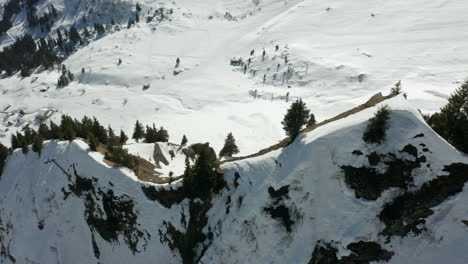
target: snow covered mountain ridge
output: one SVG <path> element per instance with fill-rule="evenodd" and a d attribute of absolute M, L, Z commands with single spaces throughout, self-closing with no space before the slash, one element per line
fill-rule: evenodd
<path fill-rule="evenodd" d="M 464 3 L 456 0 L 435 2 L 426 0 L 384 3 L 366 0 L 358 4 L 345 1 L 244 1 L 215 0 L 203 1 L 140 1 L 140 21 L 127 29 L 128 20 L 136 14 L 136 2 L 114 1 L 55 1 L 39 1 L 36 5 L 38 13 L 45 12 L 52 3 L 61 15 L 51 26 L 52 37 L 57 38 L 57 28 L 63 33 L 75 24 L 82 38 L 85 24 L 91 35 L 89 44 L 81 45 L 62 62 L 75 78 L 67 87 L 58 87 L 60 70 L 33 71 L 29 77 L 21 77 L 19 71 L 12 77 L 3 76 L 0 81 L 2 126 L 0 133 L 0 142 L 9 144 L 9 135 L 29 125 L 37 128 L 37 115 L 43 116 L 47 112 L 48 119 L 57 122 L 64 113 L 80 119 L 83 115 L 95 116 L 105 125 L 110 124 L 116 129 L 123 129 L 128 135 L 136 120 L 164 126 L 176 142 L 190 130 L 188 137 L 195 142 L 209 142 L 219 152 L 226 134 L 230 132 L 237 137 L 241 156 L 276 143 L 284 135 L 280 123 L 283 114 L 294 99 L 301 98 L 309 105 L 318 120 L 324 120 L 358 105 L 377 92 L 387 93 L 394 83 L 401 80 L 409 101 L 425 113 L 432 113 L 446 103 L 446 98 L 466 77 L 465 69 L 467 36 L 462 29 L 467 7 Z M 36 31 L 39 38 L 40 29 L 29 30 L 23 13 L 14 16 L 14 26 L 3 36 L 2 45 L 10 44 L 8 34 L 15 38 Z M 169 19 L 159 22 L 156 18 L 148 23 L 146 18 L 161 8 L 173 11 Z M 251 57 L 251 67 L 244 73 L 240 67 L 230 65 L 230 59 L 237 56 L 246 61 Z M 129 16 L 120 20 L 108 4 L 129 6 L 120 10 Z M 106 24 L 105 34 L 101 37 L 94 28 L 95 23 Z M 174 72 L 177 58 L 181 60 L 176 76 Z M 237 19 L 225 18 L 226 12 Z M 21 110 L 25 115 L 17 116 Z"/>
<path fill-rule="evenodd" d="M 0 182 L 2 263 L 75 263 L 78 258 L 83 263 L 122 263 L 126 262 L 147 263 L 156 259 L 165 263 L 253 263 L 368 263 L 375 261 L 394 263 L 467 263 L 466 248 L 468 234 L 466 203 L 468 199 L 465 183 L 468 179 L 468 158 L 451 147 L 428 127 L 418 112 L 400 96 L 383 102 L 392 109 L 386 142 L 380 145 L 369 145 L 361 140 L 367 121 L 379 105 L 320 127 L 302 135 L 289 146 L 254 158 L 231 162 L 222 165 L 223 176 L 228 185 L 209 201 L 184 199 L 180 202 L 165 204 L 145 189 L 154 186 L 156 193 L 165 194 L 160 188 L 168 188 L 139 181 L 130 170 L 108 167 L 100 153 L 90 151 L 87 145 L 78 139 L 70 143 L 52 141 L 45 144 L 40 157 L 34 151 L 25 155 L 18 150 L 9 158 Z M 192 243 L 196 241 L 193 248 L 183 247 Z"/>

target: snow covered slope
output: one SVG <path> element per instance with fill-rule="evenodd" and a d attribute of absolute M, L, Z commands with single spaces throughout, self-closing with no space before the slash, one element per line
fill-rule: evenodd
<path fill-rule="evenodd" d="M 350 166 L 361 169 L 355 176 L 366 174 L 364 168 L 373 168 L 389 177 L 395 172 L 392 163 L 401 159 L 398 169 L 415 167 L 406 172 L 414 179 L 402 185 L 410 192 L 417 192 L 423 184 L 441 175 L 448 175 L 443 171 L 444 166 L 459 162 L 465 164 L 461 173 L 468 182 L 468 157 L 460 153 L 440 138 L 427 126 L 418 112 L 410 107 L 401 96 L 384 102 L 393 110 L 390 120 L 386 143 L 379 146 L 365 144 L 362 139 L 366 122 L 377 107 L 370 108 L 347 118 L 326 125 L 301 136 L 289 147 L 255 158 L 226 164 L 223 168 L 229 183 L 237 182 L 238 186 L 220 196 L 210 212 L 210 225 L 219 227 L 219 234 L 202 259 L 204 263 L 214 263 L 221 255 L 226 263 L 308 263 L 318 242 L 337 243 L 338 256 L 345 256 L 351 253 L 345 246 L 358 241 L 374 241 L 395 254 L 388 263 L 466 263 L 468 259 L 466 252 L 468 228 L 464 223 L 468 217 L 468 212 L 465 205 L 468 200 L 468 189 L 461 184 L 463 192 L 432 208 L 435 212 L 427 217 L 424 224 L 418 225 L 419 229 L 428 228 L 419 234 L 408 232 L 407 237 L 381 235 L 386 225 L 378 218 L 385 204 L 390 203 L 405 191 L 401 188 L 386 188 L 377 199 L 357 199 L 355 192 L 346 181 L 343 167 Z M 291 223 L 290 232 L 281 216 L 272 217 L 266 210 L 286 206 Z M 416 147 L 416 156 L 411 156 L 406 150 L 408 145 Z M 372 164 L 373 152 L 380 156 L 378 164 Z M 371 178 L 363 189 L 373 189 Z M 289 191 L 281 196 L 277 196 L 286 185 Z M 230 207 L 230 213 L 224 213 L 226 207 Z M 413 206 L 412 211 L 421 210 Z M 430 196 L 436 196 L 437 189 Z M 409 217 L 404 220 L 412 223 Z M 382 177 L 376 181 L 385 181 Z"/>
<path fill-rule="evenodd" d="M 321 127 L 301 136 L 288 147 L 255 158 L 226 163 L 222 167 L 229 188 L 223 189 L 211 202 L 203 232 L 207 235 L 205 241 L 194 250 L 203 263 L 317 263 L 318 251 L 331 253 L 325 257 L 353 258 L 352 251 L 362 257 L 389 259 L 389 263 L 444 263 L 464 264 L 468 259 L 466 248 L 468 241 L 467 211 L 468 193 L 466 189 L 468 158 L 458 152 L 439 137 L 425 124 L 419 113 L 400 96 L 383 102 L 393 110 L 385 143 L 378 146 L 365 144 L 361 139 L 367 121 L 377 109 L 377 106 Z M 40 157 L 34 152 L 24 155 L 17 149 L 9 159 L 0 181 L 0 241 L 2 248 L 1 263 L 29 263 L 102 263 L 180 263 L 182 258 L 177 248 L 178 244 L 166 236 L 170 225 L 181 232 L 176 235 L 182 239 L 185 231 L 193 228 L 191 204 L 187 199 L 167 209 L 140 188 L 148 185 L 134 179 L 133 173 L 125 169 L 110 168 L 102 162 L 102 155 L 90 151 L 83 142 L 76 140 L 71 143 L 61 142 L 47 142 Z M 385 174 L 396 181 L 384 186 L 375 186 L 372 180 L 364 187 L 355 181 L 358 174 L 346 173 L 355 170 L 364 171 L 380 177 Z M 399 199 L 403 199 L 403 204 L 411 205 L 412 200 L 422 203 L 401 212 L 405 215 L 389 220 L 385 213 Z M 421 190 L 429 186 L 430 180 L 439 184 L 437 190 L 421 201 Z M 366 253 L 359 253 L 359 240 L 380 248 Z M 400 162 L 401 172 L 388 172 L 394 162 Z M 412 193 L 417 194 L 414 199 L 404 200 Z M 400 223 L 402 228 L 391 228 Z"/>
<path fill-rule="evenodd" d="M 159 1 L 145 0 L 139 2 L 143 9 L 140 23 L 128 30 L 124 29 L 105 36 L 80 49 L 63 62 L 79 79 L 63 89 L 56 88 L 59 72 L 40 72 L 26 78 L 15 76 L 0 80 L 0 109 L 3 121 L 0 130 L 0 142 L 8 144 L 9 134 L 28 124 L 36 126 L 35 116 L 48 108 L 58 112 L 50 118 L 56 121 L 63 112 L 79 118 L 84 114 L 94 115 L 102 122 L 129 133 L 137 119 L 146 124 L 156 123 L 168 129 L 172 142 L 178 142 L 185 133 L 190 142 L 208 142 L 219 151 L 228 132 L 233 132 L 242 154 L 247 154 L 277 142 L 283 135 L 280 122 L 290 101 L 301 96 L 320 121 L 359 104 L 378 91 L 388 92 L 391 86 L 400 79 L 411 103 L 424 112 L 433 112 L 445 103 L 448 96 L 466 76 L 467 51 L 466 15 L 468 7 L 464 1 L 454 0 L 375 1 L 369 0 L 354 2 L 339 0 L 328 1 L 296 0 L 255 0 Z M 53 0 L 54 4 L 66 15 L 54 24 L 54 28 L 71 26 L 92 8 L 104 12 L 111 9 L 94 7 L 110 1 L 63 1 Z M 169 19 L 160 23 L 145 23 L 144 14 L 160 7 L 172 9 L 173 13 Z M 252 67 L 244 74 L 240 66 L 230 66 L 230 58 L 240 55 L 246 62 L 250 56 Z M 116 1 L 115 3 L 134 8 L 134 2 Z M 177 75 L 173 75 L 176 58 L 181 60 Z M 11 34 L 25 33 L 16 25 Z M 25 116 L 17 117 L 20 110 L 26 112 Z M 40 1 L 45 8 L 49 1 Z M 267 55 L 262 58 L 263 48 Z M 123 64 L 116 65 L 120 58 Z M 87 71 L 81 75 L 82 67 Z"/>
<path fill-rule="evenodd" d="M 25 156 L 19 151 L 15 151 L 10 158 L 6 169 L 1 178 L 1 228 L 0 242 L 6 249 L 7 255 L 0 257 L 2 263 L 11 263 L 10 255 L 19 263 L 85 263 L 95 263 L 97 259 L 103 263 L 144 263 L 149 263 L 157 256 L 166 263 L 179 263 L 179 258 L 166 246 L 159 243 L 158 230 L 162 225 L 163 220 L 172 221 L 176 226 L 180 215 L 180 206 L 174 205 L 170 211 L 157 203 L 148 200 L 141 189 L 142 183 L 137 181 L 133 173 L 126 169 L 118 169 L 110 168 L 102 162 L 102 155 L 89 152 L 88 146 L 81 141 L 75 141 L 69 144 L 65 142 L 49 142 L 45 144 L 41 157 L 32 152 Z"/>
<path fill-rule="evenodd" d="M 80 28 L 92 26 L 96 23 L 103 24 L 111 24 L 112 20 L 116 23 L 120 24 L 126 23 L 130 17 L 134 17 L 133 12 L 136 6 L 131 1 L 109 0 L 82 0 L 78 1 L 74 0 L 40 0 L 34 6 L 36 10 L 35 14 L 40 17 L 47 13 L 51 13 L 52 4 L 57 11 L 57 18 L 51 19 L 50 33 L 54 36 L 56 29 L 67 29 L 73 26 Z M 41 26 L 30 27 L 27 18 L 27 9 L 24 4 L 21 12 L 12 16 L 12 21 L 13 27 L 0 37 L 0 48 L 12 43 L 19 37 L 27 33 L 31 34 L 37 38 L 49 36 L 47 30 L 41 30 Z M 0 0 L 0 6 L 3 6 L 8 0 Z"/>

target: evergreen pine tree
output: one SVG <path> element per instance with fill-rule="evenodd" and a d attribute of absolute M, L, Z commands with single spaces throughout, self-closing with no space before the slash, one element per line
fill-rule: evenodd
<path fill-rule="evenodd" d="M 45 139 L 47 139 L 45 140 L 51 139 L 51 133 L 49 129 L 49 128 L 46 123 L 41 123 L 39 127 L 38 133 Z"/>
<path fill-rule="evenodd" d="M 377 112 L 375 113 L 374 117 L 370 118 L 368 122 L 367 127 L 363 135 L 363 140 L 367 143 L 374 143 L 379 144 L 385 141 L 387 126 L 387 122 L 390 118 L 391 111 L 388 106 L 384 106 L 379 108 Z"/>
<path fill-rule="evenodd" d="M 25 130 L 23 139 L 26 145 L 29 145 L 33 143 L 36 132 L 28 127 L 24 129 Z"/>
<path fill-rule="evenodd" d="M 391 88 L 391 90 L 390 95 L 395 96 L 401 93 L 402 91 L 401 84 L 401 80 L 400 80 L 396 83 L 395 83 L 394 87 Z"/>
<path fill-rule="evenodd" d="M 109 147 L 114 147 L 112 146 L 120 145 L 119 140 L 116 136 L 113 130 L 109 124 L 108 131 L 108 143 Z"/>
<path fill-rule="evenodd" d="M 89 38 L 91 35 L 87 28 L 85 26 L 84 31 L 84 36 L 87 38 Z"/>
<path fill-rule="evenodd" d="M 142 10 L 138 2 L 136 4 L 136 8 L 137 12 L 140 12 Z"/>
<path fill-rule="evenodd" d="M 92 132 L 98 141 L 103 144 L 108 144 L 109 140 L 108 134 L 106 130 L 98 121 L 95 117 L 93 119 Z"/>
<path fill-rule="evenodd" d="M 72 26 L 70 29 L 70 34 L 69 32 L 70 39 L 72 42 L 77 43 L 82 40 L 81 39 L 81 38 L 78 31 L 75 26 Z"/>
<path fill-rule="evenodd" d="M 127 140 L 128 140 L 128 136 L 123 132 L 123 130 L 120 131 L 119 143 L 122 145 L 126 144 Z"/>
<path fill-rule="evenodd" d="M 186 193 L 189 197 L 198 197 L 203 198 L 211 196 L 212 191 L 218 184 L 218 178 L 216 173 L 214 169 L 216 165 L 211 159 L 210 149 L 207 144 L 201 148 L 199 152 L 198 157 L 193 166 L 190 166 L 188 162 L 188 157 L 186 160 L 186 171 L 184 174 L 184 182 L 183 186 Z"/>
<path fill-rule="evenodd" d="M 97 147 L 99 146 L 99 143 L 95 136 L 91 133 L 89 133 L 88 138 L 89 142 L 89 146 L 92 151 L 97 151 Z"/>
<path fill-rule="evenodd" d="M 138 143 L 139 139 L 140 139 L 144 137 L 144 132 L 142 124 L 137 120 L 135 125 L 134 132 L 132 136 L 132 138 L 136 140 Z"/>
<path fill-rule="evenodd" d="M 292 103 L 285 116 L 282 122 L 283 128 L 287 135 L 291 137 L 291 143 L 298 136 L 302 128 L 308 121 L 309 115 L 309 111 L 306 106 L 302 99 L 299 99 Z"/>
<path fill-rule="evenodd" d="M 224 145 L 219 154 L 220 157 L 227 156 L 231 157 L 232 156 L 235 154 L 239 153 L 239 150 L 235 142 L 235 138 L 233 137 L 232 133 L 228 133 L 227 138 L 226 137 Z"/>
<path fill-rule="evenodd" d="M 51 139 L 62 140 L 63 140 L 64 137 L 62 131 L 58 125 L 56 125 L 52 120 L 50 123 L 50 127 Z"/>
<path fill-rule="evenodd" d="M 40 135 L 36 135 L 33 142 L 32 149 L 33 151 L 38 153 L 40 157 L 42 149 L 43 145 L 43 140 L 44 140 L 42 136 Z"/>
<path fill-rule="evenodd" d="M 458 88 L 455 91 L 450 97 L 447 104 L 441 108 L 440 112 L 434 113 L 428 120 L 429 125 L 442 137 L 460 151 L 468 154 L 468 79 Z"/>
<path fill-rule="evenodd" d="M 11 148 L 14 150 L 21 147 L 21 144 L 19 140 L 16 135 L 11 135 Z"/>
<path fill-rule="evenodd" d="M 71 125 L 68 125 L 62 128 L 64 137 L 65 140 L 72 141 L 76 138 L 76 133 Z"/>
<path fill-rule="evenodd" d="M 182 142 L 181 140 L 181 145 L 184 146 L 186 145 L 188 141 L 186 135 L 183 135 Z"/>
<path fill-rule="evenodd" d="M 315 117 L 313 113 L 311 113 L 310 116 L 309 120 L 307 124 L 307 126 L 312 126 L 316 125 L 316 121 Z"/>
<path fill-rule="evenodd" d="M 153 127 L 146 126 L 146 131 L 144 137 L 145 138 L 144 141 L 146 143 L 153 143 L 157 142 L 157 132 L 158 132 L 153 122 Z"/>
<path fill-rule="evenodd" d="M 23 153 L 25 154 L 28 153 L 29 149 L 28 144 L 25 137 L 24 137 L 18 133 L 17 132 L 17 137 L 19 140 L 21 146 L 22 152 Z"/>
<path fill-rule="evenodd" d="M 6 160 L 9 155 L 10 152 L 8 148 L 2 144 L 0 142 L 0 177 L 1 177 Z"/>
<path fill-rule="evenodd" d="M 163 127 L 159 127 L 161 128 L 156 132 L 156 135 L 155 142 L 168 142 L 169 138 L 169 135 L 167 129 L 166 131 Z"/>
<path fill-rule="evenodd" d="M 109 139 L 111 139 L 115 137 L 116 137 L 114 132 L 110 125 L 108 127 L 108 135 Z"/>

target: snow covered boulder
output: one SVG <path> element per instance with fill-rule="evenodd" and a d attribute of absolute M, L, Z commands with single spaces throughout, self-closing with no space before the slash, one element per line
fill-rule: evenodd
<path fill-rule="evenodd" d="M 236 57 L 232 57 L 230 60 L 230 65 L 233 66 L 241 66 L 243 63 L 242 57 L 238 56 L 234 56 Z"/>

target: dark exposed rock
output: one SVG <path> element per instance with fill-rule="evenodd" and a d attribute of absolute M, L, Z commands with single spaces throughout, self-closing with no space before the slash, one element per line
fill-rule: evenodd
<path fill-rule="evenodd" d="M 387 165 L 385 172 L 381 173 L 377 169 L 370 167 L 364 167 L 342 166 L 345 176 L 345 181 L 348 186 L 354 190 L 357 198 L 364 198 L 370 200 L 375 200 L 379 198 L 382 192 L 391 187 L 397 187 L 406 189 L 408 185 L 413 182 L 412 173 L 413 169 L 420 167 L 420 161 L 412 161 L 393 158 L 391 160 L 384 163 Z"/>
<path fill-rule="evenodd" d="M 154 186 L 150 186 L 142 185 L 141 187 L 143 192 L 146 196 L 149 199 L 153 201 L 157 200 L 160 204 L 167 208 L 171 208 L 171 206 L 175 203 L 180 203 L 184 198 L 185 200 L 186 196 L 184 193 L 183 188 L 166 190 L 167 189 L 163 189 L 157 190 Z"/>
<path fill-rule="evenodd" d="M 92 244 L 93 250 L 95 257 L 99 259 L 100 257 L 100 251 L 95 240 L 94 234 L 92 234 Z"/>
<path fill-rule="evenodd" d="M 97 179 L 81 177 L 78 173 L 74 164 L 72 167 L 75 180 L 69 187 L 71 193 L 78 197 L 84 198 L 85 204 L 85 208 L 84 217 L 93 235 L 92 239 L 95 243 L 94 232 L 97 232 L 102 238 L 108 242 L 118 243 L 118 238 L 121 234 L 125 242 L 134 254 L 139 252 L 138 247 L 140 241 L 143 241 L 143 247 L 146 247 L 146 243 L 150 236 L 147 232 L 139 231 L 137 220 L 137 215 L 134 209 L 134 201 L 125 195 L 115 196 L 112 190 L 103 191 L 100 187 L 96 190 Z M 96 256 L 96 249 L 93 243 L 93 250 Z M 101 205 L 98 201 L 103 201 Z"/>
<path fill-rule="evenodd" d="M 389 238 L 392 236 L 405 236 L 410 232 L 417 234 L 424 230 L 425 219 L 434 213 L 431 208 L 440 204 L 450 197 L 462 191 L 464 185 L 468 180 L 468 164 L 459 163 L 455 163 L 450 165 L 445 166 L 444 171 L 449 173 L 449 176 L 440 176 L 422 185 L 420 189 L 414 192 L 408 192 L 403 194 L 384 206 L 384 208 L 379 215 L 380 220 L 385 224 L 385 228 L 381 233 Z"/>
<path fill-rule="evenodd" d="M 277 190 L 270 186 L 268 189 L 268 191 L 269 195 L 273 198 L 283 198 L 288 196 L 289 190 L 289 185 L 284 185 L 286 186 L 283 186 Z"/>
<path fill-rule="evenodd" d="M 236 189 L 239 185 L 238 181 L 240 177 L 240 174 L 237 172 L 235 172 L 234 177 L 235 177 L 234 180 L 234 185 Z"/>
<path fill-rule="evenodd" d="M 352 252 L 349 256 L 344 256 L 339 260 L 337 256 L 338 250 L 330 243 L 325 243 L 318 241 L 314 249 L 311 260 L 307 264 L 368 264 L 375 261 L 386 261 L 390 260 L 394 253 L 386 250 L 381 247 L 378 243 L 374 242 L 367 242 L 361 241 L 349 244 L 346 248 Z"/>
<path fill-rule="evenodd" d="M 463 222 L 468 228 L 468 220 L 462 220 L 462 224 Z"/>
<path fill-rule="evenodd" d="M 229 214 L 230 212 L 231 202 L 231 198 L 230 194 L 227 198 L 226 202 L 225 206 L 226 204 L 226 214 Z"/>
<path fill-rule="evenodd" d="M 418 155 L 418 151 L 417 148 L 410 144 L 406 145 L 400 152 L 405 152 L 415 157 L 416 159 Z"/>
<path fill-rule="evenodd" d="M 362 154 L 364 153 L 359 150 L 355 150 L 351 153 L 354 155 L 359 156 L 364 155 Z"/>
<path fill-rule="evenodd" d="M 153 159 L 155 163 L 156 163 L 159 167 L 161 162 L 162 163 L 167 166 L 169 164 L 168 160 L 167 160 L 162 152 L 162 151 L 158 143 L 154 143 L 153 155 Z"/>
<path fill-rule="evenodd" d="M 40 220 L 38 223 L 38 228 L 39 230 L 43 230 L 45 225 L 45 224 L 44 220 Z"/>
<path fill-rule="evenodd" d="M 289 189 L 289 185 L 285 185 L 277 190 L 270 186 L 268 189 L 268 193 L 273 200 L 272 204 L 269 206 L 264 208 L 264 211 L 270 215 L 274 219 L 278 219 L 285 228 L 288 233 L 292 231 L 291 227 L 296 222 L 291 219 L 291 214 L 290 209 L 283 204 L 280 204 L 284 198 L 288 199 Z"/>
<path fill-rule="evenodd" d="M 70 191 L 74 194 L 79 197 L 85 192 L 93 191 L 94 190 L 94 186 L 93 181 L 96 183 L 97 179 L 90 179 L 82 177 L 75 173 L 75 181 L 73 184 L 69 184 L 68 186 Z"/>
<path fill-rule="evenodd" d="M 379 155 L 375 152 L 370 153 L 372 154 L 367 155 L 367 156 L 369 163 L 371 166 L 375 166 L 379 163 L 381 159 Z"/>
<path fill-rule="evenodd" d="M 415 136 L 412 138 L 417 138 L 424 137 L 424 134 L 422 133 L 420 133 Z"/>
<path fill-rule="evenodd" d="M 199 202 L 191 200 L 189 204 L 189 211 L 190 215 L 189 222 L 185 231 L 185 232 L 176 229 L 170 222 L 164 221 L 163 226 L 164 224 L 165 231 L 159 229 L 160 243 L 167 243 L 171 250 L 178 250 L 184 264 L 190 264 L 197 263 L 200 258 L 201 258 L 208 247 L 212 237 L 212 233 L 207 235 L 202 231 L 208 222 L 208 218 L 206 214 L 211 207 L 211 202 L 207 200 Z M 197 245 L 206 241 L 209 240 L 207 244 L 203 244 L 201 252 L 197 257 L 196 249 Z"/>
<path fill-rule="evenodd" d="M 286 229 L 289 232 L 293 231 L 291 229 L 292 225 L 295 223 L 292 219 L 291 221 L 291 216 L 289 210 L 286 206 L 282 205 L 278 206 L 264 207 L 264 211 L 268 213 L 272 218 L 280 220 L 282 224 Z"/>
<path fill-rule="evenodd" d="M 400 152 L 408 153 L 416 158 L 415 161 L 398 158 L 394 153 L 380 154 L 375 151 L 368 155 L 367 156 L 370 166 L 355 167 L 346 165 L 341 166 L 345 176 L 345 181 L 348 186 L 354 190 L 357 198 L 364 198 L 370 200 L 375 200 L 379 198 L 382 192 L 392 187 L 407 189 L 408 185 L 413 183 L 412 171 L 416 168 L 421 167 L 421 163 L 426 163 L 426 157 L 422 156 L 418 157 L 418 149 L 409 143 Z M 381 168 L 377 169 L 376 166 L 383 163 L 385 166 L 385 171 L 381 173 Z"/>
<path fill-rule="evenodd" d="M 120 196 L 115 196 L 112 190 L 109 190 L 105 193 L 101 193 L 102 199 L 103 210 L 97 206 L 90 193 L 85 194 L 86 200 L 85 204 L 86 208 L 85 213 L 85 218 L 92 231 L 97 231 L 104 240 L 111 242 L 118 243 L 118 236 L 122 235 L 126 243 L 134 254 L 141 251 L 137 249 L 140 239 L 144 241 L 143 247 L 145 247 L 149 234 L 138 229 L 137 216 L 134 210 L 134 202 L 129 197 L 124 195 Z"/>
<path fill-rule="evenodd" d="M 245 198 L 241 195 L 240 197 L 239 195 L 237 202 L 237 203 L 239 209 L 241 207 L 243 203 L 243 198 Z"/>
<path fill-rule="evenodd" d="M 338 250 L 334 247 L 328 243 L 323 243 L 320 241 L 318 241 L 317 244 L 314 249 L 311 260 L 307 263 L 310 264 L 336 264 L 340 263 L 337 257 Z"/>
<path fill-rule="evenodd" d="M 368 263 L 376 261 L 386 261 L 390 260 L 394 253 L 386 250 L 381 247 L 378 243 L 374 242 L 369 242 L 359 241 L 359 242 L 348 244 L 347 249 L 354 252 L 348 256 L 344 256 L 340 261 L 342 263 Z"/>
<path fill-rule="evenodd" d="M 11 221 L 11 220 L 6 223 L 3 222 L 1 218 L 0 219 L 0 261 L 6 260 L 7 258 L 13 263 L 17 262 L 16 261 L 16 257 L 12 256 L 10 251 L 10 247 L 12 240 L 8 241 L 6 241 L 7 236 L 12 233 L 13 225 Z"/>

